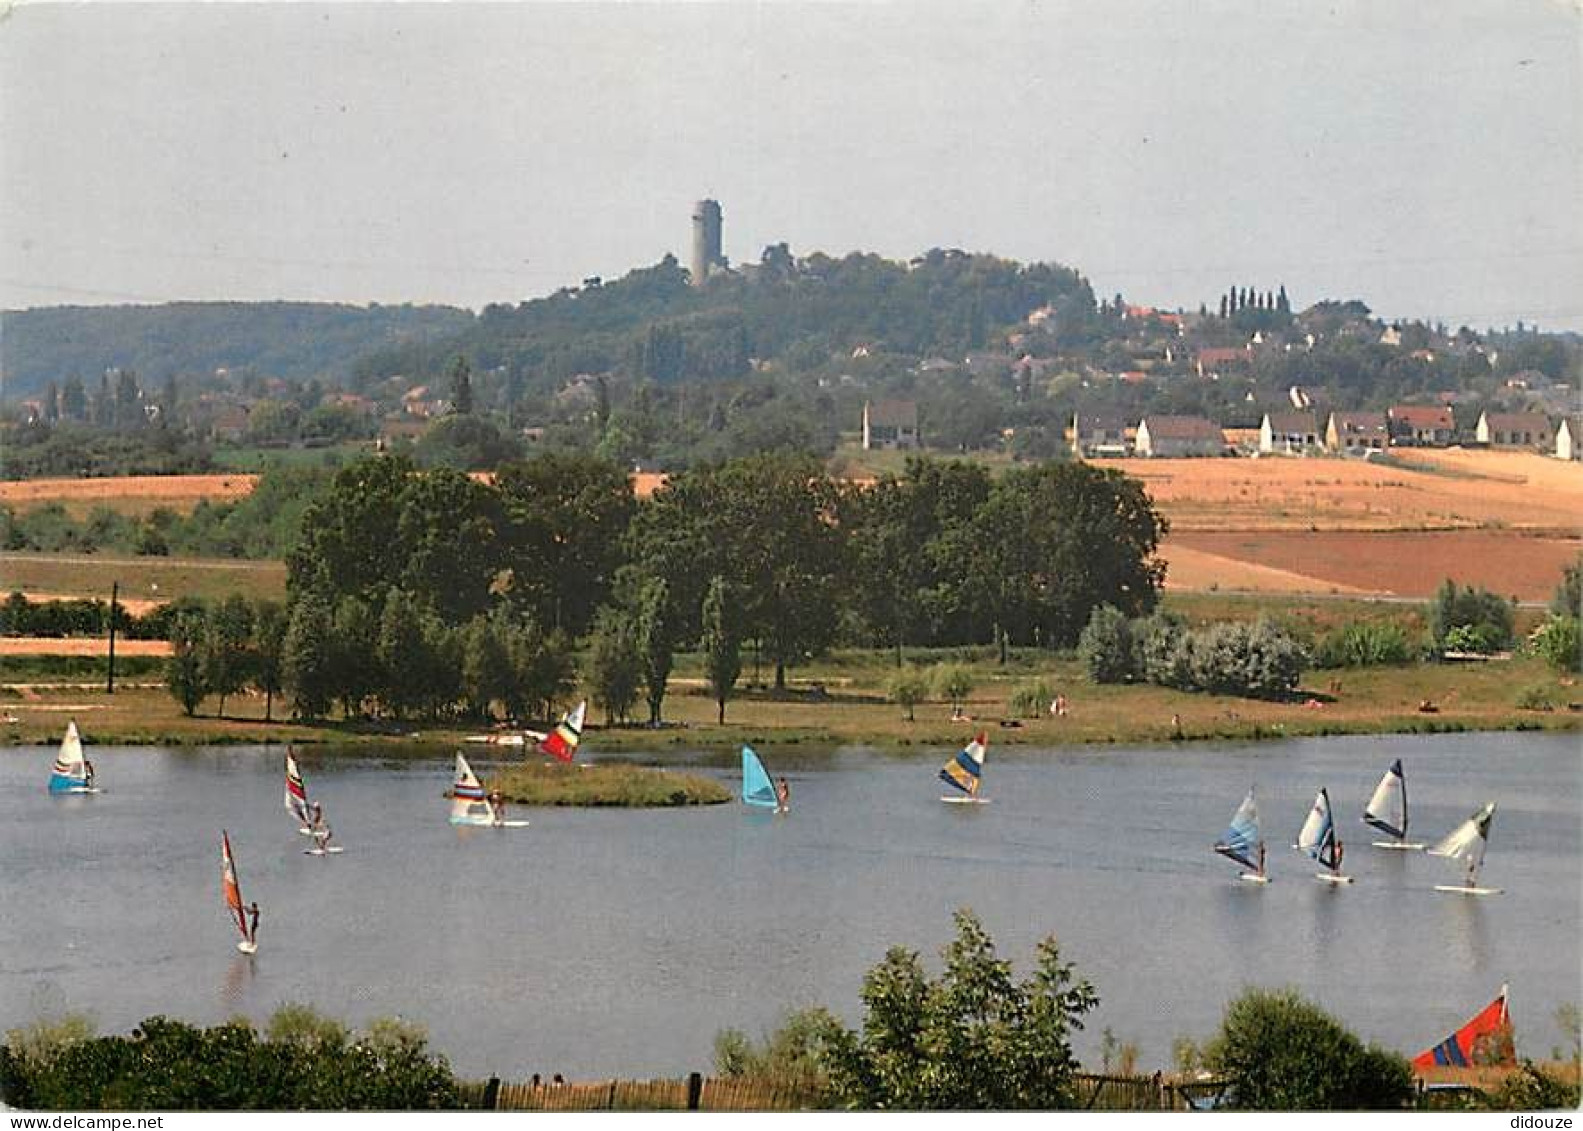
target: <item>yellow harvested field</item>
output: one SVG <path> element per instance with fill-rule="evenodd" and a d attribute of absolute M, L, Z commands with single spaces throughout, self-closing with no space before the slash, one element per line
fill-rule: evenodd
<path fill-rule="evenodd" d="M 24 511 L 53 502 L 62 503 L 70 514 L 81 517 L 97 506 L 107 506 L 121 513 L 143 515 L 161 506 L 184 512 L 191 511 L 201 500 L 226 501 L 242 498 L 251 493 L 258 477 L 252 474 L 229 473 L 212 475 L 108 477 L 104 478 L 66 478 L 0 482 L 0 504 Z"/>
<path fill-rule="evenodd" d="M 1098 466 L 1113 467 L 1141 480 L 1178 532 L 1242 530 L 1402 530 L 1499 528 L 1577 531 L 1583 521 L 1583 466 L 1525 453 L 1415 449 L 1394 454 L 1416 466 L 1388 466 L 1360 460 L 1323 458 L 1206 459 L 1132 459 L 1100 462 Z"/>
<path fill-rule="evenodd" d="M 44 637 L 8 637 L 0 637 L 0 655 L 21 656 L 46 655 L 107 657 L 109 644 L 105 638 L 73 637 L 56 638 Z M 117 656 L 168 656 L 171 650 L 169 642 L 160 640 L 137 640 L 118 637 L 116 644 Z"/>

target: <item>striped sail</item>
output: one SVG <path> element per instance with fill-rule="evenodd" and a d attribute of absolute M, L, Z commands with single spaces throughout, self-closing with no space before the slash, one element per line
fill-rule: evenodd
<path fill-rule="evenodd" d="M 1381 779 L 1365 809 L 1363 821 L 1398 840 L 1405 839 L 1408 820 L 1406 789 L 1401 763 L 1398 758 Z"/>
<path fill-rule="evenodd" d="M 1299 835 L 1297 847 L 1326 867 L 1333 869 L 1337 867 L 1336 838 L 1328 792 L 1322 788 L 1317 795 L 1312 807 Z"/>
<path fill-rule="evenodd" d="M 1413 1058 L 1412 1066 L 1424 1069 L 1440 1066 L 1464 1067 L 1516 1063 L 1515 1051 L 1507 1005 L 1508 987 L 1503 985 L 1498 996 L 1477 1015 L 1443 1041 Z"/>
<path fill-rule="evenodd" d="M 301 826 L 306 827 L 310 824 L 311 816 L 304 782 L 292 753 L 288 747 L 285 757 L 285 782 L 284 805 L 287 811 L 295 817 Z"/>
<path fill-rule="evenodd" d="M 50 792 L 81 790 L 87 787 L 87 774 L 80 734 L 74 721 L 70 721 L 54 762 L 49 787 Z"/>
<path fill-rule="evenodd" d="M 987 747 L 987 735 L 982 732 L 939 771 L 940 779 L 967 796 L 976 796 L 979 791 Z"/>
<path fill-rule="evenodd" d="M 1496 806 L 1491 801 L 1428 851 L 1433 855 L 1468 860 L 1470 875 L 1476 875 L 1484 857 L 1490 828 Z"/>
<path fill-rule="evenodd" d="M 564 762 L 571 762 L 575 756 L 582 734 L 586 704 L 584 700 L 567 714 L 551 733 L 544 738 L 538 745 L 539 750 Z"/>
<path fill-rule="evenodd" d="M 455 775 L 451 794 L 452 802 L 450 821 L 454 824 L 492 824 L 495 815 L 480 782 L 463 756 L 459 752 L 456 756 Z"/>
<path fill-rule="evenodd" d="M 779 801 L 772 781 L 756 752 L 750 746 L 744 745 L 742 749 L 742 800 L 745 804 L 764 808 L 775 809 L 779 807 Z"/>
<path fill-rule="evenodd" d="M 222 831 L 222 890 L 224 901 L 234 919 L 244 942 L 252 942 L 247 924 L 247 915 L 240 890 L 235 864 L 227 832 Z"/>
<path fill-rule="evenodd" d="M 1258 860 L 1261 843 L 1258 816 L 1253 789 L 1252 787 L 1234 814 L 1226 832 L 1214 847 L 1214 851 L 1258 873 L 1263 874 Z"/>

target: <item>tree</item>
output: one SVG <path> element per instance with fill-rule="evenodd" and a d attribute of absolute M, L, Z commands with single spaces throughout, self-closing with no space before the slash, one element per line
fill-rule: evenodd
<path fill-rule="evenodd" d="M 332 632 L 331 611 L 325 599 L 314 593 L 307 593 L 293 602 L 283 643 L 283 676 L 286 687 L 292 692 L 295 712 L 301 719 L 317 719 L 327 714 L 334 692 L 329 646 Z"/>
<path fill-rule="evenodd" d="M 421 614 L 411 596 L 400 589 L 392 588 L 387 594 L 380 614 L 376 651 L 383 679 L 379 691 L 382 702 L 399 719 L 423 703 L 430 693 L 428 681 L 432 669 Z"/>
<path fill-rule="evenodd" d="M 504 702 L 510 697 L 511 667 L 509 650 L 495 620 L 479 615 L 469 622 L 462 631 L 462 676 L 463 696 L 472 715 L 490 718 L 492 703 L 498 700 Z"/>
<path fill-rule="evenodd" d="M 740 644 L 735 625 L 730 591 L 724 579 L 717 576 L 710 583 L 705 596 L 701 617 L 703 624 L 701 644 L 707 681 L 718 708 L 718 723 L 724 726 L 726 706 L 741 671 Z"/>
<path fill-rule="evenodd" d="M 1445 650 L 1465 650 L 1479 652 L 1494 652 L 1511 646 L 1514 636 L 1514 610 L 1511 602 L 1484 588 L 1459 587 L 1448 577 L 1437 591 L 1430 617 L 1430 632 L 1436 647 Z"/>
<path fill-rule="evenodd" d="M 210 608 L 203 640 L 203 661 L 207 688 L 219 697 L 218 715 L 223 716 L 226 697 L 243 689 L 249 681 L 250 646 L 252 635 L 252 611 L 244 596 L 234 593 Z"/>
<path fill-rule="evenodd" d="M 926 698 L 929 688 L 928 682 L 919 671 L 903 669 L 893 673 L 888 686 L 890 698 L 899 705 L 906 709 L 908 722 L 915 721 L 915 706 Z"/>
<path fill-rule="evenodd" d="M 169 637 L 172 652 L 166 663 L 166 682 L 168 690 L 181 705 L 185 714 L 191 717 L 208 693 L 203 655 L 205 619 L 201 610 L 186 610 L 176 615 L 172 622 Z"/>
<path fill-rule="evenodd" d="M 343 716 L 349 718 L 360 716 L 366 699 L 384 683 L 378 652 L 379 617 L 372 606 L 356 595 L 348 595 L 335 602 L 329 637 L 325 644 L 325 671 L 329 696 L 340 702 Z"/>
<path fill-rule="evenodd" d="M 286 612 L 278 602 L 262 599 L 254 604 L 252 612 L 252 654 L 249 666 L 251 678 L 255 687 L 266 695 L 266 721 L 272 721 L 273 699 L 282 691 L 284 675 L 284 641 L 288 623 Z"/>
<path fill-rule="evenodd" d="M 633 617 L 619 607 L 605 607 L 595 621 L 590 662 L 593 699 L 606 710 L 607 725 L 618 721 L 625 722 L 632 706 L 637 700 L 643 672 L 643 658 Z"/>
<path fill-rule="evenodd" d="M 951 702 L 954 717 L 962 714 L 965 702 L 972 693 L 975 686 L 972 668 L 968 664 L 956 663 L 941 664 L 934 673 L 934 689 L 938 696 Z"/>
<path fill-rule="evenodd" d="M 1550 605 L 1550 612 L 1558 616 L 1569 616 L 1575 619 L 1583 619 L 1583 555 L 1578 560 L 1564 568 L 1562 581 L 1555 592 Z"/>
<path fill-rule="evenodd" d="M 1075 1076 L 1079 1065 L 1071 1047 L 1071 1034 L 1098 1002 L 1091 985 L 1063 961 L 1053 935 L 1039 943 L 1034 974 L 1021 982 L 1014 980 L 1010 963 L 997 957 L 993 943 L 972 911 L 962 910 L 955 915 L 957 936 L 944 950 L 945 970 L 937 980 L 928 978 L 916 953 L 897 946 L 865 976 L 861 995 L 866 1012 L 861 1030 L 851 1031 L 833 1023 L 821 1041 L 821 1057 L 835 1098 L 847 1108 L 871 1110 L 1014 1110 L 1068 1108 L 1075 1105 Z"/>
<path fill-rule="evenodd" d="M 1219 1032 L 1205 1052 L 1209 1069 L 1227 1079 L 1233 1106 L 1240 1110 L 1388 1110 L 1408 1107 L 1415 1091 L 1409 1062 L 1397 1054 L 1362 1042 L 1345 1027 L 1292 990 L 1272 991 L 1250 989 L 1227 1007 Z"/>
<path fill-rule="evenodd" d="M 458 355 L 454 360 L 449 374 L 451 397 L 450 412 L 455 415 L 470 415 L 474 410 L 470 367 L 465 357 Z"/>
<path fill-rule="evenodd" d="M 662 578 L 652 578 L 643 584 L 639 592 L 636 625 L 637 642 L 642 662 L 642 671 L 651 727 L 661 724 L 661 710 L 672 665 L 676 642 L 668 586 Z"/>

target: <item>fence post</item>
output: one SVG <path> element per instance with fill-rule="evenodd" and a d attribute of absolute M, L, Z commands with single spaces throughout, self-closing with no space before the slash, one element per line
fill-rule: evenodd
<path fill-rule="evenodd" d="M 482 1103 L 483 1109 L 492 1111 L 497 1109 L 498 1097 L 501 1083 L 498 1077 L 492 1076 L 485 1085 Z"/>
<path fill-rule="evenodd" d="M 611 1111 L 616 1110 L 617 1081 L 613 1078 L 610 1082 L 607 1097 L 606 1110 Z"/>
<path fill-rule="evenodd" d="M 689 1074 L 687 1082 L 687 1110 L 696 1111 L 700 1109 L 701 1097 L 703 1081 L 701 1073 L 695 1071 Z"/>

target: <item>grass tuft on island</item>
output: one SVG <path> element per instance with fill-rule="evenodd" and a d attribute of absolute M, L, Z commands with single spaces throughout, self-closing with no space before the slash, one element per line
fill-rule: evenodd
<path fill-rule="evenodd" d="M 574 765 L 540 763 L 512 766 L 488 775 L 486 787 L 500 790 L 508 802 L 519 805 L 597 807 L 665 807 L 727 803 L 734 795 L 717 781 L 704 776 L 625 763 Z"/>

